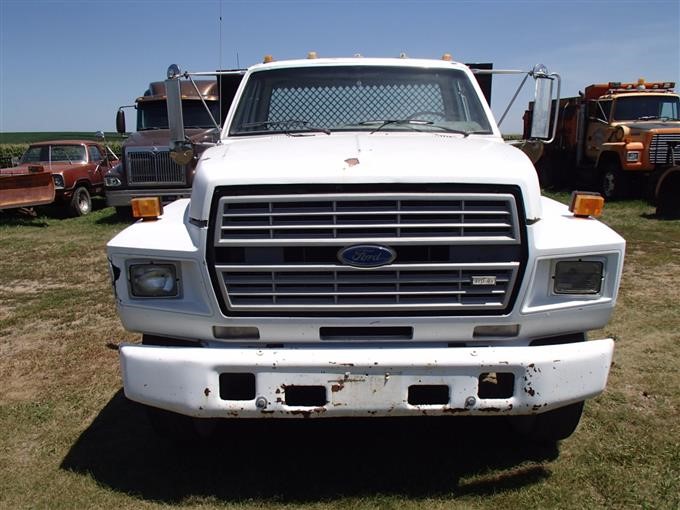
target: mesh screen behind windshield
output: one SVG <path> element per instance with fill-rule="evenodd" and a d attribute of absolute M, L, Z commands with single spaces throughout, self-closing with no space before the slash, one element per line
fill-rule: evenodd
<path fill-rule="evenodd" d="M 360 82 L 350 85 L 342 86 L 294 87 L 275 88 L 272 92 L 269 116 L 268 121 L 277 122 L 292 119 L 304 119 L 314 126 L 330 128 L 341 124 L 356 123 L 370 119 L 403 119 L 416 112 L 430 111 L 443 112 L 442 94 L 439 85 L 435 83 L 413 84 L 406 83 L 394 84 L 373 84 L 365 85 Z"/>

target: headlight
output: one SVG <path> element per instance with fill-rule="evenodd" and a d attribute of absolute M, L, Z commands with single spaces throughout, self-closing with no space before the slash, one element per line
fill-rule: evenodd
<path fill-rule="evenodd" d="M 133 297 L 179 297 L 179 280 L 177 276 L 177 267 L 173 264 L 136 264 L 129 267 L 130 292 Z"/>
<path fill-rule="evenodd" d="M 559 262 L 555 265 L 554 284 L 554 294 L 599 294 L 601 289 L 603 273 L 603 263 L 598 261 L 580 261 L 563 261 Z"/>
<path fill-rule="evenodd" d="M 107 175 L 106 177 L 105 175 L 105 186 L 108 187 L 118 187 L 122 185 L 122 184 L 121 180 L 117 177 L 115 176 L 111 176 Z"/>
<path fill-rule="evenodd" d="M 54 173 L 53 172 L 52 177 L 54 182 L 55 188 L 59 189 L 63 189 L 65 187 L 64 184 L 64 180 L 63 175 Z"/>
<path fill-rule="evenodd" d="M 638 162 L 640 158 L 640 152 L 638 151 L 628 151 L 626 156 L 627 162 Z"/>

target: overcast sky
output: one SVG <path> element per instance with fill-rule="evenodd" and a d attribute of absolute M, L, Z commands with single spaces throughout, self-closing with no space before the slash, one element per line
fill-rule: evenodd
<path fill-rule="evenodd" d="M 177 63 L 183 70 L 202 71 L 258 64 L 266 53 L 280 59 L 304 57 L 312 49 L 322 56 L 397 56 L 403 52 L 412 57 L 438 58 L 447 51 L 461 62 L 493 62 L 495 67 L 529 69 L 539 61 L 563 76 L 563 95 L 574 95 L 592 82 L 649 80 L 680 82 L 680 0 L 617 0 L 563 1 L 551 0 L 345 1 L 119 0 L 0 0 L 0 132 L 29 131 L 114 131 L 117 106 L 129 104 L 146 89 L 148 82 L 164 79 L 168 64 Z M 495 77 L 492 107 L 498 119 L 519 82 L 519 77 Z M 504 133 L 521 132 L 521 114 L 530 94 L 527 90 L 502 126 Z"/>

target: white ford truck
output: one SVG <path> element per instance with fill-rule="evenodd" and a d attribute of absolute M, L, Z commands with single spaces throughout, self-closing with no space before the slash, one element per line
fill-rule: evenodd
<path fill-rule="evenodd" d="M 616 302 L 626 242 L 600 221 L 541 196 L 535 169 L 526 154 L 505 143 L 470 68 L 448 60 L 355 58 L 269 61 L 247 69 L 222 129 L 220 142 L 201 153 L 191 196 L 148 214 L 148 198 L 137 205 L 145 219 L 127 228 L 108 243 L 108 256 L 119 315 L 127 330 L 142 333 L 142 344 L 121 344 L 120 353 L 125 396 L 147 406 L 153 424 L 163 433 L 202 429 L 215 418 L 375 417 L 419 415 L 506 415 L 526 433 L 550 442 L 569 436 L 579 423 L 584 401 L 604 391 L 613 354 L 613 339 L 586 340 L 586 332 L 605 326 Z M 191 143 L 179 134 L 172 151 L 181 161 L 193 157 Z M 171 129 L 181 134 L 181 107 L 174 106 L 168 91 Z M 170 72 L 168 86 L 191 74 Z M 549 113 L 550 97 L 542 103 Z"/>

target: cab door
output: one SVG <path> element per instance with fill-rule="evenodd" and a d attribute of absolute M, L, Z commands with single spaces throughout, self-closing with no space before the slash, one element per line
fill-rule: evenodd
<path fill-rule="evenodd" d="M 103 188 L 104 176 L 108 168 L 108 160 L 103 155 L 99 147 L 95 145 L 88 145 L 88 156 L 89 160 L 88 165 L 88 172 L 92 187 L 99 191 Z"/>
<path fill-rule="evenodd" d="M 593 162 L 596 161 L 602 148 L 602 144 L 608 141 L 613 130 L 612 126 L 609 123 L 609 118 L 612 100 L 595 100 L 588 103 L 588 121 L 584 148 L 587 159 Z"/>

